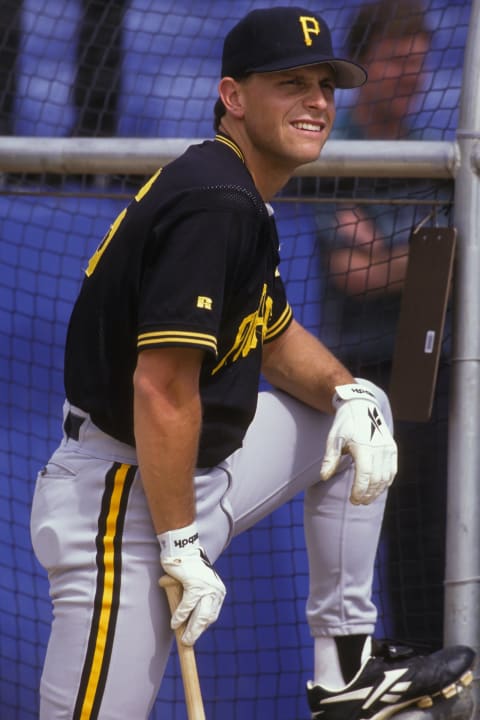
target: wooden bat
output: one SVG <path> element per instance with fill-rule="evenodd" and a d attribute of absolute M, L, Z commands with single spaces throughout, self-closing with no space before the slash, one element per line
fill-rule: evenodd
<path fill-rule="evenodd" d="M 205 715 L 195 656 L 194 647 L 185 645 L 181 639 L 185 627 L 185 623 L 175 631 L 175 632 L 185 697 L 188 720 L 205 720 Z M 182 597 L 182 593 L 183 589 L 180 583 L 168 575 L 164 575 L 160 579 L 159 583 L 166 593 L 171 613 L 172 615 L 177 607 Z"/>

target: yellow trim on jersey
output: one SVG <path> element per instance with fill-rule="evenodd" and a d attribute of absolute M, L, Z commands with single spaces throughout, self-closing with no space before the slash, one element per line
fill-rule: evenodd
<path fill-rule="evenodd" d="M 115 220 L 90 259 L 86 270 L 85 271 L 86 276 L 89 277 L 93 274 L 103 254 L 106 250 L 115 234 L 116 234 L 128 211 L 128 205 L 120 213 Z M 135 196 L 134 199 L 137 203 L 147 194 L 162 171 L 161 167 L 140 189 Z"/>
<path fill-rule="evenodd" d="M 209 348 L 217 354 L 217 341 L 215 336 L 209 334 L 181 331 L 176 331 L 171 330 L 167 331 L 160 331 L 143 333 L 138 336 L 137 347 L 142 348 L 156 344 L 175 344 L 196 345 Z"/>
<path fill-rule="evenodd" d="M 234 141 L 227 137 L 218 133 L 215 137 L 215 140 L 221 142 L 234 151 L 239 158 L 245 163 L 245 159 L 243 153 L 239 147 Z"/>
<path fill-rule="evenodd" d="M 135 201 L 139 202 L 147 193 L 160 174 L 164 168 L 159 168 L 155 174 L 142 186 L 135 196 Z"/>
<path fill-rule="evenodd" d="M 280 316 L 277 320 L 272 326 L 268 327 L 265 337 L 265 341 L 271 340 L 283 331 L 291 320 L 293 314 L 291 306 L 288 303 Z"/>
<path fill-rule="evenodd" d="M 96 268 L 102 256 L 108 247 L 112 239 L 126 216 L 128 208 L 124 208 L 116 218 L 114 222 L 98 247 L 90 258 L 85 274 L 88 278 L 92 275 Z"/>

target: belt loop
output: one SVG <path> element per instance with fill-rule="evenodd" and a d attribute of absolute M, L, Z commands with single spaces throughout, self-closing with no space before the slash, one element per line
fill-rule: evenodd
<path fill-rule="evenodd" d="M 80 429 L 85 419 L 85 418 L 77 415 L 69 411 L 65 419 L 64 424 L 64 431 L 67 437 L 76 441 L 80 440 L 79 439 L 79 435 Z"/>

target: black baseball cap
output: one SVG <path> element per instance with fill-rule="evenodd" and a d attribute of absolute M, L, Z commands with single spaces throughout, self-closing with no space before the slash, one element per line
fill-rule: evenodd
<path fill-rule="evenodd" d="M 362 65 L 347 59 L 339 57 L 333 52 L 330 30 L 324 19 L 314 12 L 298 7 L 275 7 L 266 9 L 259 9 L 251 11 L 231 29 L 225 38 L 222 59 L 222 76 L 240 77 L 253 73 L 265 73 L 324 63 L 330 64 L 335 73 L 337 88 L 354 88 L 363 84 L 367 78 L 367 71 Z"/>

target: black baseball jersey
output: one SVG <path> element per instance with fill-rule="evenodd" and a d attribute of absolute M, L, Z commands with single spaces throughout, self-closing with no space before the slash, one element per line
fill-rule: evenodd
<path fill-rule="evenodd" d="M 278 240 L 274 221 L 257 190 L 237 145 L 225 135 L 217 135 L 215 140 L 195 145 L 152 177 L 117 218 L 88 264 L 82 287 L 70 318 L 65 353 L 65 384 L 68 401 L 89 413 L 97 426 L 116 439 L 134 445 L 133 418 L 133 376 L 139 351 L 176 345 L 205 349 L 200 382 L 203 418 L 197 466 L 212 467 L 238 448 L 256 409 L 263 344 L 283 333 L 293 317 L 279 273 Z"/>

